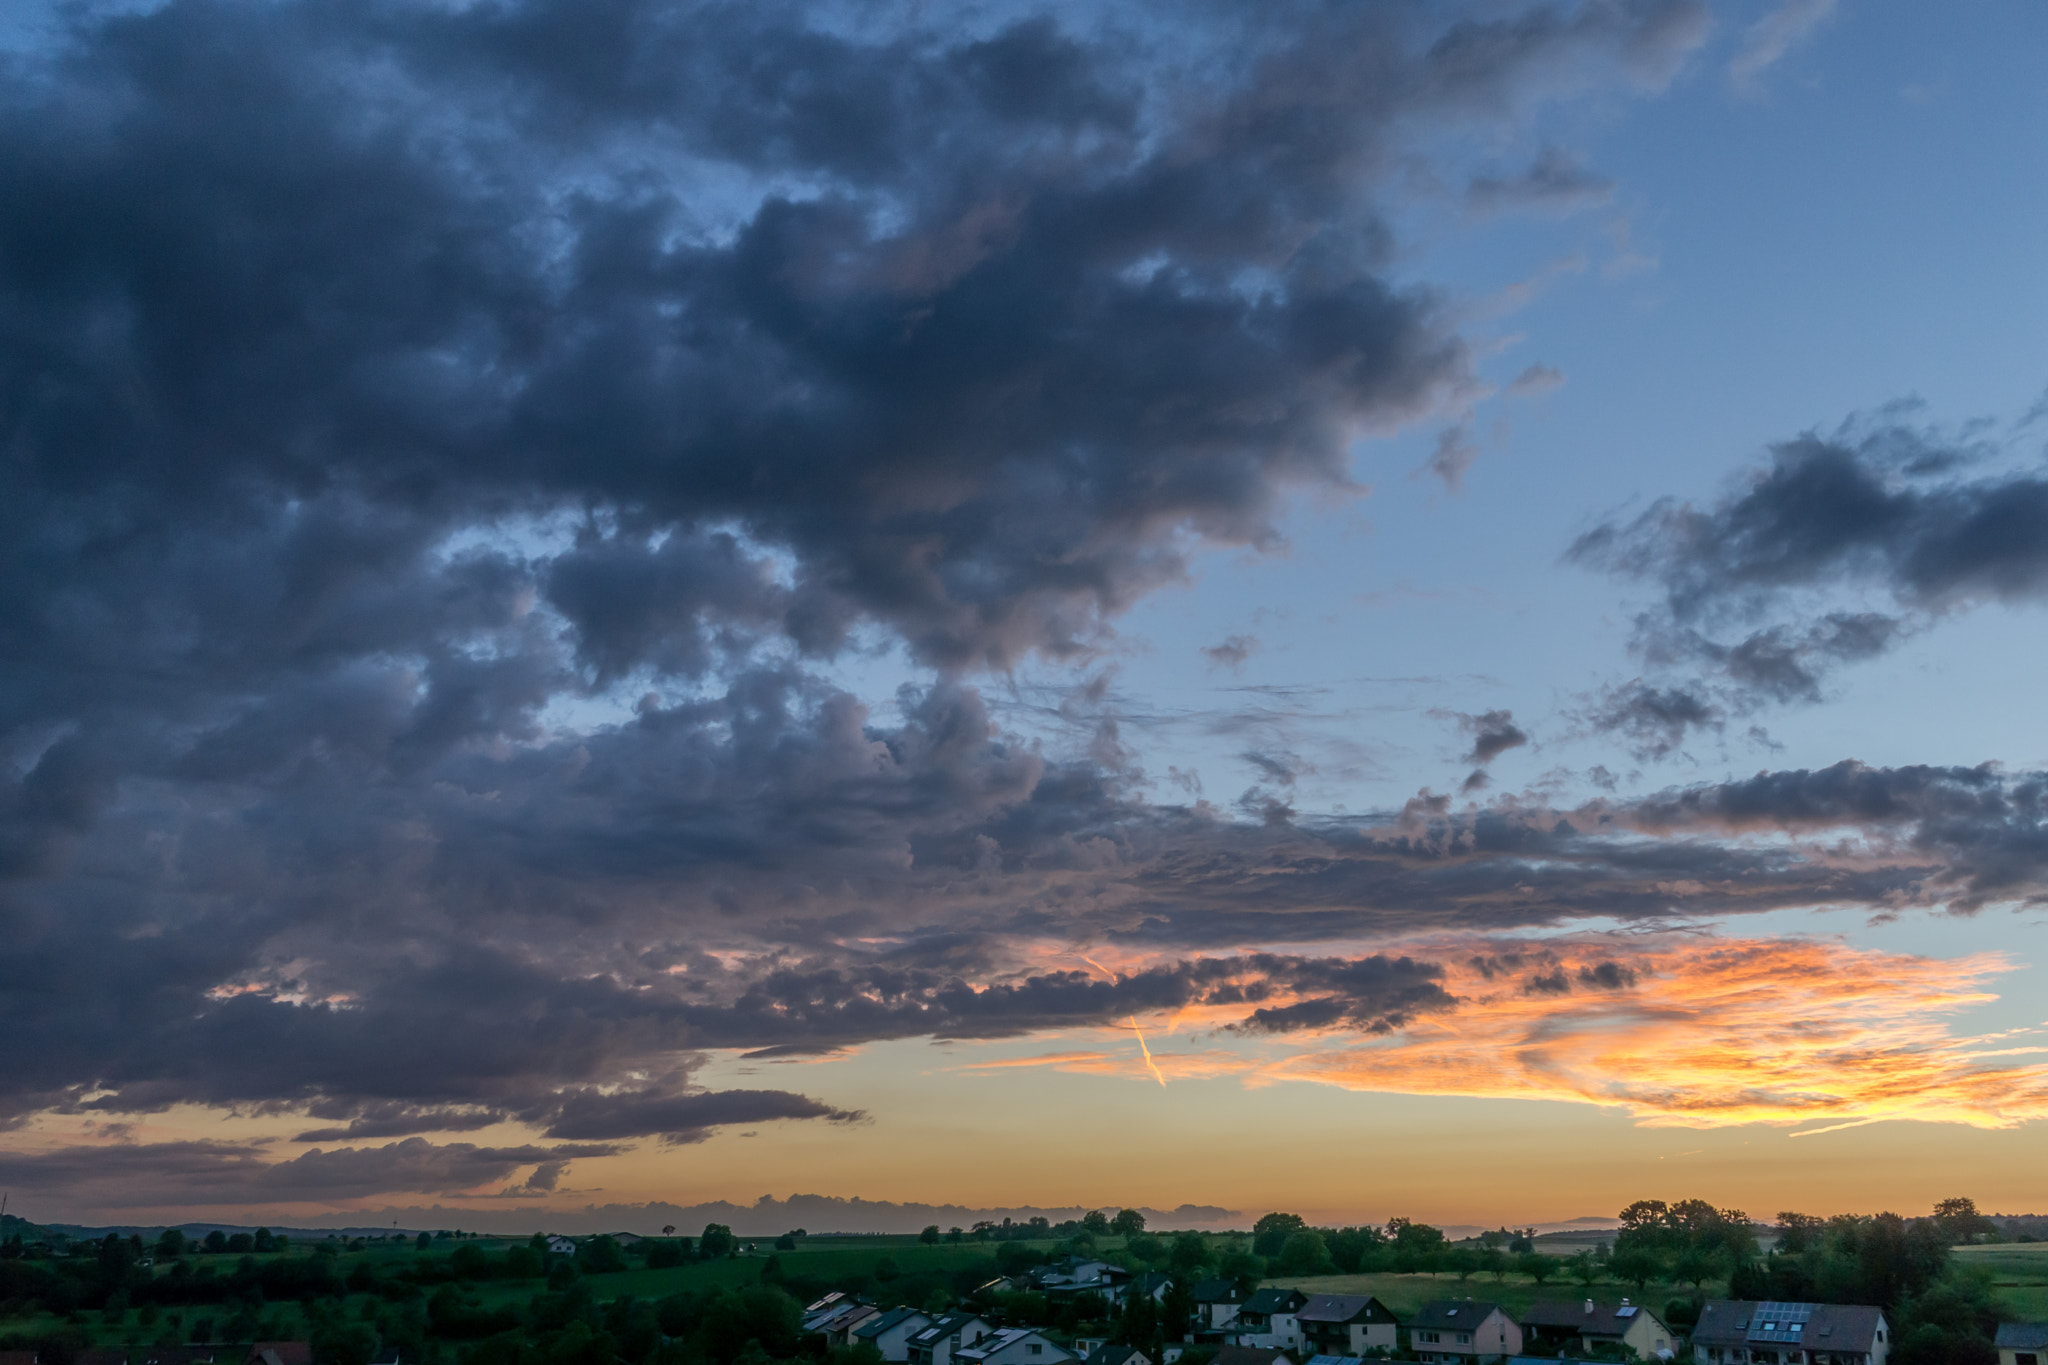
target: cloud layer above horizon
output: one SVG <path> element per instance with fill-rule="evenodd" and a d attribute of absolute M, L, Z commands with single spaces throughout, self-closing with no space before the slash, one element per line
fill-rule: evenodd
<path fill-rule="evenodd" d="M 1803 938 L 1659 938 L 1675 923 L 1832 905 L 1884 916 L 2034 902 L 2048 883 L 2048 776 L 1989 764 L 1792 768 L 1611 796 L 1549 789 L 1356 812 L 1299 810 L 1284 754 L 1237 804 L 1164 799 L 1090 669 L 1115 645 L 1118 619 L 1219 551 L 1276 552 L 1291 508 L 1360 498 L 1356 444 L 1480 401 L 1479 357 L 1458 299 L 1405 269 L 1399 225 L 1419 182 L 1483 217 L 1605 203 L 1613 185 L 1554 145 L 1503 172 L 1501 132 L 1559 102 L 1654 97 L 1709 40 L 1710 14 L 1688 0 L 1415 10 L 1304 3 L 1273 12 L 1013 9 L 906 19 L 801 6 L 525 0 L 459 7 L 178 0 L 140 14 L 84 15 L 0 74 L 0 414 L 0 1032 L 0 1124 L 115 1124 L 184 1105 L 276 1120 L 279 1142 L 58 1144 L 0 1160 L 0 1179 L 112 1205 L 172 1180 L 197 1204 L 554 1190 L 572 1163 L 783 1120 L 859 1132 L 873 1115 L 795 1091 L 706 1084 L 709 1055 L 822 1056 L 894 1039 L 1012 1039 L 1183 1018 L 1216 1033 L 1215 1075 L 1616 1105 L 1650 1123 L 1851 1121 L 1890 1113 L 1991 1127 L 2042 1115 L 2041 1072 L 1946 1030 L 2001 964 L 1883 957 Z M 1792 438 L 1727 498 L 1606 520 L 1557 553 L 1661 594 L 1638 626 L 1643 675 L 1583 699 L 1584 724 L 1652 759 L 1737 716 L 1817 700 L 1830 671 L 1977 604 L 2038 602 L 2048 553 L 2043 476 L 1895 424 Z M 999 694 L 1024 664 L 1069 669 L 1086 741 L 1062 751 L 1006 722 Z M 1472 798 L 1496 762 L 1545 738 L 1507 709 L 1452 713 Z M 1826 11 L 1751 37 L 1740 79 L 1752 82 Z M 1642 931 L 1627 953 L 1589 950 L 1588 919 Z M 1259 640 L 1217 631 L 1211 666 L 1241 667 Z M 864 695 L 846 678 L 887 666 L 894 695 Z M 460 1138 L 500 1124 L 529 1134 L 517 1144 Z"/>

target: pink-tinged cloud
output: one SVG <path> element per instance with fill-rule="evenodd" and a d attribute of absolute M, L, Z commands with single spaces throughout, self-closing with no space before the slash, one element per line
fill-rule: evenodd
<path fill-rule="evenodd" d="M 2014 965 L 1996 953 L 1945 961 L 1803 939 L 1709 940 L 1661 945 L 1623 955 L 1560 947 L 1444 965 L 1460 1007 L 1420 1017 L 1392 1035 L 1350 1045 L 1331 1034 L 1261 1071 L 1261 1080 L 1309 1080 L 1364 1091 L 1570 1101 L 1623 1107 L 1645 1125 L 1703 1127 L 1906 1119 L 1996 1128 L 2048 1116 L 2048 1063 L 2036 1060 L 2048 1051 L 2011 1034 L 1968 1036 L 1950 1030 L 1957 1011 L 1996 999 L 1979 986 Z"/>

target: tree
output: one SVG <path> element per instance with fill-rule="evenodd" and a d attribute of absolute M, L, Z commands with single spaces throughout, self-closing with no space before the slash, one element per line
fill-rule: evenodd
<path fill-rule="evenodd" d="M 1253 1228 L 1253 1252 L 1269 1258 L 1280 1256 L 1289 1237 L 1307 1228 L 1305 1219 L 1293 1213 L 1271 1212 L 1258 1219 Z"/>
<path fill-rule="evenodd" d="M 416 1236 L 415 1243 L 416 1250 L 423 1252 L 431 1249 L 433 1241 L 433 1236 L 429 1232 L 423 1231 Z"/>
<path fill-rule="evenodd" d="M 187 1238 L 180 1228 L 167 1228 L 160 1234 L 155 1247 L 156 1256 L 161 1259 L 175 1258 L 183 1254 L 187 1247 Z"/>
<path fill-rule="evenodd" d="M 963 1242 L 963 1229 L 958 1226 L 953 1226 L 948 1230 L 946 1240 L 950 1243 L 957 1244 Z"/>
<path fill-rule="evenodd" d="M 1498 1245 L 1485 1247 L 1479 1256 L 1479 1268 L 1484 1272 L 1492 1275 L 1496 1283 L 1502 1282 L 1511 1265 L 1508 1257 Z"/>
<path fill-rule="evenodd" d="M 732 1256 L 737 1248 L 737 1241 L 729 1226 L 716 1223 L 708 1223 L 699 1241 L 700 1253 L 705 1260 L 722 1259 Z"/>
<path fill-rule="evenodd" d="M 1193 1298 L 1191 1289 L 1177 1278 L 1171 1284 L 1163 1298 L 1160 1310 L 1160 1325 L 1162 1340 L 1172 1342 L 1182 1341 L 1188 1337 L 1197 1306 Z"/>
<path fill-rule="evenodd" d="M 937 1224 L 924 1226 L 919 1236 L 920 1244 L 935 1245 L 941 1241 L 941 1230 Z"/>
<path fill-rule="evenodd" d="M 1117 1234 L 1128 1237 L 1141 1233 L 1145 1230 L 1146 1220 L 1140 1212 L 1131 1208 L 1124 1208 L 1119 1211 L 1111 1221 L 1111 1230 Z"/>
<path fill-rule="evenodd" d="M 1324 1273 L 1331 1262 L 1326 1242 L 1318 1232 L 1304 1227 L 1288 1235 L 1279 1251 L 1278 1268 L 1282 1275 L 1303 1276 Z"/>
<path fill-rule="evenodd" d="M 1610 1273 L 1624 1282 L 1633 1283 L 1639 1293 L 1644 1290 L 1649 1281 L 1660 1276 L 1663 1268 L 1656 1255 L 1648 1250 L 1636 1247 L 1618 1248 L 1609 1260 L 1608 1267 Z"/>
<path fill-rule="evenodd" d="M 1979 1212 L 1972 1199 L 1959 1197 L 1941 1200 L 1934 1208 L 1933 1221 L 1950 1245 L 1964 1245 L 1972 1243 L 1980 1236 L 1996 1234 L 1997 1226 L 1990 1218 Z"/>
<path fill-rule="evenodd" d="M 1103 1210 L 1093 1209 L 1084 1214 L 1081 1223 L 1084 1230 L 1095 1235 L 1103 1235 L 1109 1233 L 1111 1226 L 1109 1217 Z"/>
<path fill-rule="evenodd" d="M 214 1254 L 225 1253 L 228 1249 L 228 1237 L 221 1229 L 214 1229 L 207 1234 L 202 1244 L 206 1252 Z"/>
<path fill-rule="evenodd" d="M 1567 1265 L 1567 1269 L 1573 1278 L 1584 1287 L 1589 1288 L 1601 1277 L 1601 1267 L 1598 1259 L 1590 1250 L 1582 1250 L 1571 1257 Z"/>
<path fill-rule="evenodd" d="M 1169 1259 L 1169 1268 L 1181 1277 L 1192 1277 L 1210 1261 L 1210 1252 L 1207 1239 L 1199 1233 L 1185 1231 L 1174 1239 Z"/>
<path fill-rule="evenodd" d="M 585 1244 L 579 1253 L 579 1258 L 585 1271 L 592 1274 L 612 1273 L 625 1270 L 627 1265 L 623 1252 L 615 1240 L 608 1235 L 598 1235 Z"/>
<path fill-rule="evenodd" d="M 1265 1269 L 1265 1263 L 1263 1259 L 1246 1250 L 1240 1244 L 1225 1253 L 1219 1264 L 1219 1271 L 1225 1277 L 1234 1281 L 1247 1296 L 1256 1291 Z"/>
<path fill-rule="evenodd" d="M 1556 1258 L 1542 1253 L 1530 1252 L 1517 1258 L 1517 1269 L 1526 1274 L 1539 1286 L 1556 1275 L 1559 1269 L 1559 1263 Z"/>
<path fill-rule="evenodd" d="M 1816 1216 L 1787 1211 L 1778 1213 L 1775 1228 L 1776 1250 L 1782 1253 L 1798 1254 L 1819 1247 L 1826 1225 L 1826 1220 Z"/>

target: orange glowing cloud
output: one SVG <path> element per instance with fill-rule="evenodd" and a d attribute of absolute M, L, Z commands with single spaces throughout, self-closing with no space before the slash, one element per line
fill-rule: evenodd
<path fill-rule="evenodd" d="M 1349 1046 L 1314 1046 L 1277 1060 L 1258 1073 L 1258 1081 L 1308 1080 L 1366 1091 L 1572 1101 L 1623 1107 L 1645 1125 L 1707 1127 L 1747 1123 L 1830 1122 L 1830 1128 L 1897 1118 L 2001 1128 L 2048 1115 L 2048 1063 L 2022 1060 L 2048 1051 L 2010 1035 L 1957 1036 L 1947 1018 L 1963 1008 L 1995 999 L 1980 984 L 2013 965 L 1995 953 L 1950 960 L 1899 955 L 1814 940 L 1705 940 L 1651 946 L 1600 979 L 1593 958 L 1612 963 L 1611 952 L 1573 962 L 1568 944 L 1546 950 L 1548 967 L 1509 974 L 1476 956 L 1445 964 L 1459 1008 L 1416 1019 L 1399 1033 Z"/>

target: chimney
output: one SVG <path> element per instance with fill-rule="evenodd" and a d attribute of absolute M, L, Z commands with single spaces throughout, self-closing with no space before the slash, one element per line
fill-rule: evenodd
<path fill-rule="evenodd" d="M 1595 1303 L 1590 1297 L 1585 1300 L 1584 1310 L 1585 1314 L 1590 1315 L 1595 1311 Z"/>
<path fill-rule="evenodd" d="M 1625 1295 L 1620 1302 L 1623 1307 L 1627 1307 L 1630 1305 L 1630 1301 Z"/>

